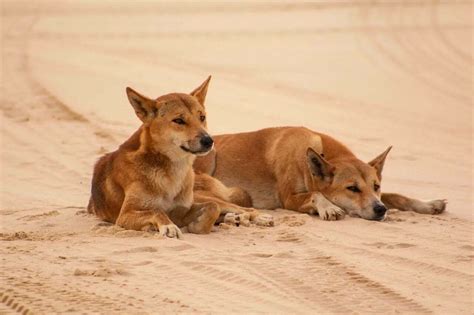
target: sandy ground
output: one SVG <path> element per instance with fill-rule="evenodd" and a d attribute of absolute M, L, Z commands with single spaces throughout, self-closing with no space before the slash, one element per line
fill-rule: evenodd
<path fill-rule="evenodd" d="M 1 48 L 1 108 L 0 314 L 18 311 L 50 314 L 67 312 L 108 313 L 362 313 L 412 313 L 469 314 L 473 313 L 472 124 L 472 3 L 468 1 L 319 1 L 307 4 L 251 1 L 236 3 L 77 1 L 2 1 Z M 372 222 L 351 218 L 338 222 L 325 222 L 313 217 L 284 210 L 268 211 L 276 216 L 275 228 L 224 228 L 204 236 L 186 234 L 184 240 L 161 239 L 150 233 L 128 231 L 105 225 L 85 213 L 93 164 L 100 155 L 117 147 L 140 125 L 124 95 L 127 84 L 152 97 L 174 91 L 190 91 L 209 75 L 213 75 L 207 103 L 211 131 L 215 134 L 257 129 L 277 125 L 302 125 L 331 134 L 349 145 L 362 158 L 368 160 L 390 145 L 395 145 L 384 170 L 384 190 L 404 193 L 419 198 L 449 198 L 448 212 L 437 216 L 391 211 L 386 222 Z"/>

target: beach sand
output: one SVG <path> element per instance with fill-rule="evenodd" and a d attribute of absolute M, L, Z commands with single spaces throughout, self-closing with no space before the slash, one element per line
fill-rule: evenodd
<path fill-rule="evenodd" d="M 319 313 L 410 313 L 471 314 L 473 310 L 474 259 L 472 201 L 472 110 L 473 102 L 472 1 L 418 1 L 390 1 L 242 2 L 74 1 L 2 1 L 1 46 L 2 51 L 0 105 L 1 112 L 0 313 L 20 312 L 51 313 L 246 313 L 314 314 Z M 152 98 L 173 91 L 190 92 L 209 75 L 213 75 L 207 98 L 209 129 L 214 134 L 254 130 L 277 125 L 305 126 L 331 135 L 345 143 L 367 162 L 392 144 L 393 149 L 385 165 L 383 191 L 403 193 L 421 199 L 448 198 L 447 212 L 434 216 L 391 210 L 385 222 L 372 222 L 349 217 L 337 222 L 324 222 L 317 217 L 284 210 L 263 210 L 276 218 L 275 228 L 246 227 L 218 228 L 209 235 L 185 234 L 184 240 L 162 239 L 151 233 L 128 231 L 103 223 L 86 213 L 93 165 L 99 156 L 118 147 L 140 124 L 126 98 L 125 87 L 130 86 Z"/>

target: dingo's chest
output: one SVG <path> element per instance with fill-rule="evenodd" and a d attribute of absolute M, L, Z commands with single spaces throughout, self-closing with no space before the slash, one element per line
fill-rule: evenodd
<path fill-rule="evenodd" d="M 179 206 L 190 207 L 193 199 L 192 188 L 194 180 L 194 173 L 189 165 L 177 165 L 167 170 L 161 170 L 159 169 L 146 175 L 150 182 L 153 193 L 154 204 L 165 211 L 169 211 L 174 208 Z"/>

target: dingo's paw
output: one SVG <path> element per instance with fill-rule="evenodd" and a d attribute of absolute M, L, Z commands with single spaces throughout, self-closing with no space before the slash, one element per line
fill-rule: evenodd
<path fill-rule="evenodd" d="M 426 213 L 431 214 L 439 214 L 445 211 L 447 203 L 447 200 L 445 199 L 441 199 L 443 200 L 437 200 L 427 201 L 428 208 L 426 212 Z"/>
<path fill-rule="evenodd" d="M 338 220 L 342 220 L 345 216 L 345 211 L 342 209 L 334 205 L 329 205 L 329 206 L 319 209 L 318 210 L 319 216 L 322 220 L 333 221 Z"/>
<path fill-rule="evenodd" d="M 168 225 L 163 225 L 159 226 L 159 232 L 160 236 L 164 237 L 175 238 L 181 239 L 183 236 L 181 230 L 174 224 L 166 224 Z"/>
<path fill-rule="evenodd" d="M 316 193 L 313 197 L 313 203 L 318 212 L 319 216 L 322 220 L 334 221 L 343 219 L 345 216 L 345 211 L 328 200 L 326 197 L 319 193 Z"/>
<path fill-rule="evenodd" d="M 253 221 L 256 225 L 260 226 L 269 227 L 273 227 L 274 225 L 274 219 L 272 215 L 266 214 L 258 214 Z"/>
<path fill-rule="evenodd" d="M 250 224 L 250 214 L 248 213 L 243 213 L 239 214 L 235 213 L 227 213 L 224 217 L 224 223 L 229 224 L 227 225 L 241 226 L 239 225 L 245 226 L 249 226 Z"/>

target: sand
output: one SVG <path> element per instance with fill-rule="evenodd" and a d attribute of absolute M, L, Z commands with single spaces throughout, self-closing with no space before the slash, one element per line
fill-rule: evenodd
<path fill-rule="evenodd" d="M 472 206 L 472 99 L 472 3 L 468 1 L 399 1 L 318 1 L 310 3 L 245 1 L 240 3 L 131 1 L 2 1 L 1 46 L 2 50 L 0 107 L 1 111 L 0 312 L 64 313 L 258 313 L 306 314 L 325 313 L 408 313 L 469 314 L 473 312 L 474 255 Z M 84 211 L 89 195 L 92 167 L 98 156 L 117 147 L 140 125 L 125 97 L 125 86 L 131 86 L 147 95 L 155 97 L 171 91 L 190 91 L 212 73 L 207 103 L 210 132 L 215 134 L 244 131 L 279 125 L 301 125 L 333 135 L 351 147 L 362 159 L 369 160 L 390 145 L 394 146 L 385 167 L 383 189 L 423 199 L 448 198 L 449 204 L 445 214 L 435 216 L 391 211 L 385 223 L 349 218 L 336 222 L 323 222 L 319 218 L 284 210 L 264 211 L 276 216 L 275 228 L 245 227 L 220 228 L 208 235 L 185 234 L 184 240 L 162 239 L 151 233 L 128 231 L 104 224 Z"/>

